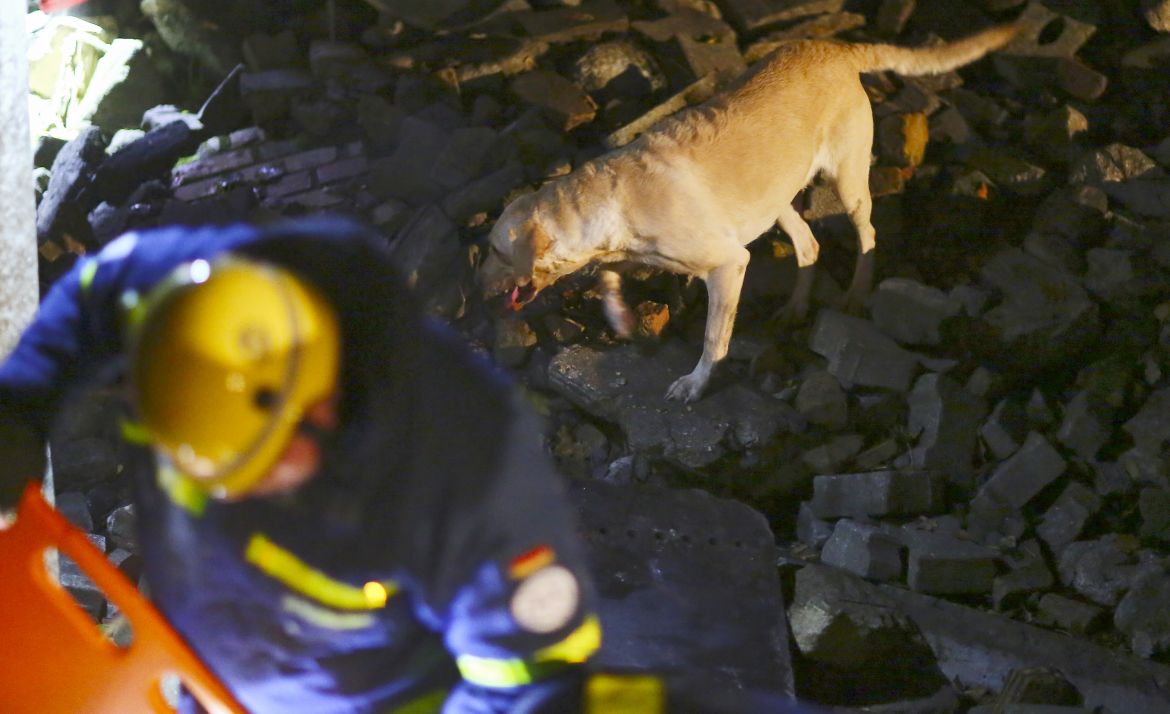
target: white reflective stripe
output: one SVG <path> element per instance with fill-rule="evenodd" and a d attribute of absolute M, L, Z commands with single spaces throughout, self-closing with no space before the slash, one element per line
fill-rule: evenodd
<path fill-rule="evenodd" d="M 286 594 L 281 599 L 281 607 L 286 611 L 309 623 L 325 629 L 338 630 L 352 630 L 361 629 L 371 626 L 375 621 L 373 615 L 368 612 L 338 612 L 324 608 L 302 598 Z"/>

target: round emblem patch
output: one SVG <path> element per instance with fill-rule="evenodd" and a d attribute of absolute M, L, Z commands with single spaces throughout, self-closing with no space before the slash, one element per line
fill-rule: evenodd
<path fill-rule="evenodd" d="M 552 632 L 566 625 L 577 611 L 580 594 L 576 577 L 562 565 L 550 565 L 535 572 L 520 583 L 512 597 L 510 610 L 517 623 L 526 630 L 536 633 Z"/>

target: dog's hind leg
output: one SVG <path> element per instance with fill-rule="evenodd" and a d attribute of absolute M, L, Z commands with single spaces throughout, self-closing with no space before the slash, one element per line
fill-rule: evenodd
<path fill-rule="evenodd" d="M 667 399 L 678 399 L 688 402 L 696 400 L 702 393 L 708 382 L 714 366 L 726 356 L 731 336 L 743 282 L 750 255 L 746 248 L 737 245 L 730 261 L 710 271 L 703 277 L 708 293 L 708 312 L 706 320 L 703 354 L 692 372 L 676 380 L 667 391 Z"/>
<path fill-rule="evenodd" d="M 634 315 L 628 307 L 621 293 L 621 276 L 616 270 L 602 269 L 599 273 L 599 285 L 602 295 L 605 315 L 611 327 L 618 336 L 624 339 L 629 339 L 633 333 L 635 322 Z"/>
<path fill-rule="evenodd" d="M 836 190 L 857 232 L 858 254 L 853 277 L 843 301 L 844 310 L 855 313 L 860 312 L 872 286 L 874 275 L 876 232 L 871 222 L 872 200 L 869 189 L 869 160 L 872 141 L 872 119 L 867 111 L 863 118 L 868 127 L 868 133 L 863 135 L 852 150 L 846 152 L 834 175 Z"/>
<path fill-rule="evenodd" d="M 814 279 L 815 264 L 819 254 L 819 245 L 809 226 L 790 203 L 783 207 L 776 224 L 791 238 L 795 251 L 798 267 L 797 279 L 790 298 L 777 314 L 781 321 L 787 323 L 802 322 L 807 316 Z"/>

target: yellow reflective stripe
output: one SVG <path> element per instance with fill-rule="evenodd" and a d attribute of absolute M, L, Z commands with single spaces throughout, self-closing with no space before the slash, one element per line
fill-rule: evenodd
<path fill-rule="evenodd" d="M 151 444 L 151 438 L 144 426 L 137 422 L 122 419 L 119 424 L 122 438 L 128 442 L 137 445 L 145 446 Z"/>
<path fill-rule="evenodd" d="M 497 659 L 466 655 L 456 657 L 456 663 L 462 677 L 466 681 L 480 686 L 496 688 L 509 688 L 529 684 L 536 680 L 535 666 L 521 659 Z"/>
<path fill-rule="evenodd" d="M 203 514 L 208 497 L 206 492 L 172 466 L 167 464 L 160 464 L 157 473 L 157 479 L 160 487 L 168 496 L 172 502 L 197 517 Z"/>
<path fill-rule="evenodd" d="M 581 625 L 561 641 L 537 651 L 530 660 L 518 658 L 490 658 L 464 654 L 455 659 L 463 680 L 485 687 L 508 688 L 529 684 L 566 665 L 584 662 L 599 648 L 601 640 L 601 629 L 597 616 L 589 615 Z"/>
<path fill-rule="evenodd" d="M 383 581 L 380 588 L 354 586 L 334 579 L 308 565 L 288 551 L 275 544 L 262 534 L 254 533 L 245 551 L 245 559 L 271 577 L 279 581 L 292 590 L 335 609 L 346 610 L 374 610 L 385 606 L 387 599 L 397 591 L 397 585 L 391 581 Z"/>
<path fill-rule="evenodd" d="M 432 692 L 425 694 L 399 707 L 391 709 L 387 714 L 435 714 L 440 711 L 449 694 L 448 690 L 437 690 Z"/>
<path fill-rule="evenodd" d="M 533 659 L 537 662 L 561 661 L 571 663 L 581 663 L 585 661 L 597 651 L 601 644 L 601 629 L 598 617 L 594 615 L 587 616 L 583 623 L 565 638 L 559 642 L 544 648 L 536 652 Z"/>
<path fill-rule="evenodd" d="M 97 272 L 99 264 L 97 259 L 88 259 L 82 265 L 79 274 L 79 282 L 80 288 L 83 294 L 88 292 L 92 284 Z"/>
<path fill-rule="evenodd" d="M 584 714 L 654 714 L 666 711 L 666 693 L 663 683 L 657 678 L 650 675 L 635 675 L 595 674 L 588 679 L 585 686 Z"/>

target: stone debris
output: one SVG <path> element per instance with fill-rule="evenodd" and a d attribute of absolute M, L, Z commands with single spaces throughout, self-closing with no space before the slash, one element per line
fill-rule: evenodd
<path fill-rule="evenodd" d="M 613 485 L 695 486 L 746 501 L 764 513 L 781 544 L 781 577 L 796 595 L 788 613 L 797 645 L 795 693 L 843 711 L 916 711 L 1170 711 L 1170 640 L 1164 614 L 1170 534 L 1170 132 L 1166 3 L 1144 0 L 1123 11 L 1092 0 L 903 1 L 779 0 L 532 0 L 524 2 L 337 0 L 335 17 L 282 4 L 235 3 L 216 10 L 188 0 L 153 0 L 94 17 L 89 3 L 67 16 L 30 13 L 30 116 L 37 139 L 38 242 L 44 286 L 124 230 L 175 222 L 213 224 L 338 211 L 376 226 L 428 312 L 449 322 L 520 380 L 550 418 L 549 446 L 567 474 Z M 668 385 L 694 365 L 707 306 L 702 285 L 648 270 L 628 274 L 622 288 L 639 324 L 631 343 L 615 338 L 588 275 L 553 285 L 525 310 L 502 321 L 480 315 L 474 272 L 491 225 L 508 201 L 610 149 L 626 145 L 663 118 L 705 100 L 785 41 L 822 38 L 919 46 L 1021 16 L 1028 27 L 1010 46 L 973 66 L 935 77 L 863 76 L 875 118 L 874 212 L 877 284 L 863 311 L 848 315 L 832 308 L 849 279 L 856 236 L 830 183 L 819 179 L 794 203 L 816 232 L 822 251 L 808 324 L 782 325 L 773 317 L 795 280 L 794 252 L 779 229 L 753 245 L 732 347 L 703 399 L 687 406 L 662 399 Z M 117 482 L 123 455 L 111 409 L 76 407 L 80 416 L 50 439 L 61 506 L 137 578 L 132 513 Z M 119 614 L 72 572 L 68 586 L 95 619 L 115 623 Z"/>
<path fill-rule="evenodd" d="M 1170 575 L 1162 570 L 1148 570 L 1134 579 L 1128 592 L 1118 605 L 1114 615 L 1114 623 L 1120 631 L 1129 637 L 1132 650 L 1139 656 L 1147 657 L 1164 652 L 1170 647 L 1170 617 L 1165 606 L 1170 593 Z"/>
<path fill-rule="evenodd" d="M 1081 535 L 1090 519 L 1098 513 L 1101 507 L 1101 500 L 1095 492 L 1076 481 L 1070 483 L 1044 515 L 1036 530 L 1037 535 L 1046 543 L 1053 552 L 1060 552 Z"/>
<path fill-rule="evenodd" d="M 997 554 L 992 549 L 946 534 L 906 528 L 900 536 L 907 547 L 907 582 L 910 588 L 917 592 L 936 594 L 982 594 L 991 592 L 996 571 Z"/>
<path fill-rule="evenodd" d="M 843 428 L 848 422 L 848 396 L 835 377 L 828 372 L 819 370 L 810 374 L 802 381 L 795 400 L 795 406 L 802 416 L 811 424 L 833 429 Z"/>
<path fill-rule="evenodd" d="M 1038 622 L 1075 635 L 1085 635 L 1100 627 L 1105 619 L 1105 610 L 1101 607 L 1062 596 L 1055 593 L 1047 593 L 1041 597 L 1038 603 Z"/>
<path fill-rule="evenodd" d="M 870 298 L 868 305 L 874 323 L 885 333 L 903 345 L 938 345 L 941 339 L 939 330 L 944 320 L 958 314 L 962 308 L 961 303 L 955 298 L 938 289 L 904 278 L 890 278 L 880 283 Z"/>
<path fill-rule="evenodd" d="M 625 346 L 603 352 L 583 346 L 573 346 L 561 351 L 549 365 L 550 387 L 595 417 L 618 423 L 636 450 L 648 450 L 686 467 L 695 468 L 709 465 L 734 450 L 759 447 L 779 433 L 800 431 L 805 420 L 787 404 L 765 397 L 741 385 L 731 385 L 726 389 L 712 388 L 706 398 L 689 406 L 660 399 L 674 379 L 691 370 L 695 355 L 678 342 L 667 342 L 651 357 L 643 356 L 633 347 Z"/>
<path fill-rule="evenodd" d="M 910 453 L 910 460 L 914 467 L 944 473 L 948 479 L 958 483 L 969 483 L 973 474 L 973 458 L 978 427 L 986 411 L 983 401 L 946 376 L 932 373 L 918 377 L 907 398 L 909 408 L 908 431 L 918 435 L 917 443 Z"/>
<path fill-rule="evenodd" d="M 1039 432 L 1031 432 L 1017 452 L 1001 463 L 980 490 L 978 497 L 1000 502 L 1019 508 L 1025 505 L 1045 487 L 1064 473 L 1067 463 L 1050 443 Z"/>
<path fill-rule="evenodd" d="M 852 474 L 820 475 L 813 480 L 814 492 L 811 504 L 812 512 L 822 518 L 873 516 L 913 516 L 939 512 L 944 506 L 944 487 L 938 479 L 925 472 L 906 472 L 878 471 Z"/>
<path fill-rule="evenodd" d="M 866 579 L 882 581 L 900 578 L 903 572 L 903 548 L 898 540 L 883 532 L 879 527 L 860 523 L 847 519 L 841 519 L 836 525 L 831 536 L 824 545 L 821 552 L 821 562 L 852 572 Z"/>
<path fill-rule="evenodd" d="M 794 643 L 802 655 L 815 662 L 849 670 L 877 666 L 884 661 L 897 661 L 905 663 L 922 660 L 928 652 L 916 628 L 882 598 L 860 597 L 863 585 L 855 577 L 834 569 L 806 567 L 796 572 L 794 597 L 788 612 Z"/>
<path fill-rule="evenodd" d="M 810 349 L 828 360 L 828 371 L 842 383 L 861 386 L 886 388 L 903 393 L 909 391 L 913 377 L 919 368 L 919 361 L 913 354 L 901 348 L 869 321 L 826 309 L 819 312 L 809 340 Z"/>
<path fill-rule="evenodd" d="M 997 404 L 978 431 L 983 443 L 995 458 L 1001 460 L 1007 459 L 1020 447 L 1028 433 L 1028 421 L 1023 406 L 1016 400 L 1004 399 Z"/>

